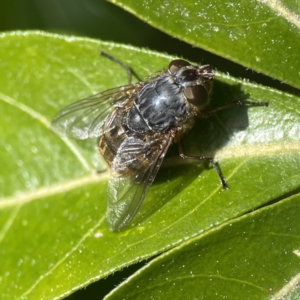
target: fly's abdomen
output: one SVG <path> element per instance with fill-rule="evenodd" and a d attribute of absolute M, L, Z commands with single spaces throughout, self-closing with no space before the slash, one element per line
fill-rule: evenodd
<path fill-rule="evenodd" d="M 116 155 L 119 148 L 123 141 L 128 138 L 126 131 L 124 128 L 124 124 L 126 124 L 126 121 L 124 121 L 124 115 L 126 116 L 122 110 L 115 110 L 109 115 L 107 117 L 103 126 L 103 132 L 104 132 L 102 136 L 100 136 L 98 146 L 99 144 L 99 149 L 100 153 L 105 160 L 107 164 L 111 167 L 113 159 Z"/>

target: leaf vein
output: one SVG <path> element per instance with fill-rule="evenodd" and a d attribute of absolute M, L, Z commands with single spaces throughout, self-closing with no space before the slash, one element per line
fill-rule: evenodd
<path fill-rule="evenodd" d="M 0 233 L 0 244 L 1 244 L 10 228 L 16 218 L 17 215 L 21 207 L 21 205 L 19 205 L 12 211 L 8 219 L 2 229 Z"/>
<path fill-rule="evenodd" d="M 23 103 L 16 100 L 2 93 L 0 93 L 0 99 L 4 101 L 6 103 L 26 113 L 34 119 L 38 120 L 41 123 L 47 128 L 50 128 L 50 123 L 47 118 L 46 119 L 43 115 L 29 107 Z M 93 168 L 89 166 L 89 164 L 82 154 L 80 152 L 73 142 L 72 142 L 67 138 L 61 138 L 81 163 L 86 170 L 91 171 L 93 170 Z"/>
<path fill-rule="evenodd" d="M 81 81 L 90 91 L 91 94 L 95 93 L 94 88 L 93 90 L 92 86 L 85 78 L 78 69 L 71 68 L 66 65 L 63 60 L 59 59 L 56 57 L 49 54 L 46 55 L 48 59 L 54 61 L 58 63 L 62 66 L 63 66 L 63 70 L 65 70 Z"/>
<path fill-rule="evenodd" d="M 260 2 L 265 4 L 274 11 L 277 15 L 282 17 L 292 24 L 296 26 L 299 30 L 300 28 L 300 21 L 298 16 L 291 11 L 286 7 L 283 4 L 280 0 L 257 0 Z"/>
<path fill-rule="evenodd" d="M 103 216 L 93 227 L 88 230 L 86 234 L 82 236 L 82 237 L 75 246 L 70 249 L 71 250 L 67 252 L 64 257 L 63 257 L 50 269 L 44 274 L 39 277 L 32 285 L 32 286 L 19 297 L 19 299 L 23 299 L 27 297 L 24 297 L 29 294 L 41 281 L 49 275 L 60 265 L 73 253 L 77 250 L 87 237 L 89 237 L 94 230 L 99 227 L 104 220 L 105 218 L 105 216 Z M 59 299 L 61 298 L 56 298 Z"/>
<path fill-rule="evenodd" d="M 32 201 L 37 200 L 41 198 L 48 197 L 60 193 L 66 192 L 79 187 L 89 184 L 96 183 L 101 181 L 105 178 L 108 178 L 108 171 L 100 174 L 102 175 L 95 174 L 67 181 L 50 186 L 38 189 L 31 192 L 21 194 L 10 197 L 4 198 L 0 198 L 0 209 L 11 207 L 17 205 L 28 203 Z"/>

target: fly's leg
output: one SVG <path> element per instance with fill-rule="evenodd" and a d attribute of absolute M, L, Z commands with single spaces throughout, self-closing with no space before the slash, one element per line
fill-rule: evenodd
<path fill-rule="evenodd" d="M 245 101 L 240 100 L 229 103 L 223 106 L 218 107 L 205 110 L 201 110 L 200 115 L 204 115 L 207 114 L 209 115 L 221 110 L 232 107 L 233 106 L 240 105 L 259 106 L 263 106 L 268 107 L 269 103 L 267 102 L 249 101 Z"/>
<path fill-rule="evenodd" d="M 141 81 L 137 74 L 127 65 L 123 63 L 117 59 L 112 56 L 101 50 L 100 53 L 100 55 L 106 58 L 119 65 L 126 70 L 128 79 L 128 84 L 130 85 L 132 82 L 132 75 L 133 75 L 140 81 Z"/>
<path fill-rule="evenodd" d="M 223 176 L 221 171 L 218 165 L 213 159 L 213 158 L 201 156 L 188 156 L 184 154 L 183 148 L 181 140 L 179 140 L 178 143 L 179 156 L 184 159 L 189 159 L 205 161 L 209 162 L 213 167 L 217 173 L 218 176 L 220 180 L 223 190 L 227 190 L 228 188 L 228 186 L 224 177 Z"/>
<path fill-rule="evenodd" d="M 228 186 L 217 163 L 211 157 L 197 156 L 188 156 L 184 154 L 183 147 L 180 139 L 178 142 L 179 154 L 179 156 L 184 159 L 195 159 L 203 161 L 208 161 L 213 167 L 217 173 L 222 185 L 223 190 L 229 189 L 228 188 Z M 246 101 L 238 100 L 240 101 L 235 101 L 230 103 L 223 106 L 218 107 L 204 110 L 206 109 L 200 111 L 200 115 L 210 115 L 215 113 L 221 110 L 229 108 L 236 105 L 240 105 L 259 106 L 263 106 L 268 107 L 269 102 L 260 102 Z"/>

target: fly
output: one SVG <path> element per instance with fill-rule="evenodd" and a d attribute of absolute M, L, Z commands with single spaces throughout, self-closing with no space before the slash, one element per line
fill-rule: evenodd
<path fill-rule="evenodd" d="M 131 83 L 131 69 L 106 53 L 100 52 L 103 56 L 119 64 L 127 70 L 129 85 L 112 88 L 78 101 L 62 109 L 55 117 L 52 122 L 52 126 L 55 130 L 72 138 L 82 140 L 92 138 L 98 138 L 98 145 L 100 153 L 110 168 L 111 174 L 108 185 L 106 218 L 109 231 L 119 231 L 130 223 L 137 212 L 155 178 L 157 173 L 170 146 L 174 142 L 178 142 L 180 158 L 189 159 L 196 159 L 210 162 L 220 178 L 223 189 L 228 189 L 227 184 L 218 166 L 212 158 L 200 156 L 188 156 L 184 154 L 181 140 L 181 136 L 192 127 L 196 116 L 205 116 L 235 105 L 245 105 L 268 106 L 268 102 L 235 101 L 224 106 L 210 109 L 205 108 L 209 102 L 214 75 L 209 65 L 196 66 L 182 59 L 175 59 L 170 62 L 168 68 L 152 76 L 148 80 L 135 83 Z"/>

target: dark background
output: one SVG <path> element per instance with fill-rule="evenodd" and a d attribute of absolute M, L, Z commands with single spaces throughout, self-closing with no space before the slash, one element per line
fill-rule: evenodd
<path fill-rule="evenodd" d="M 172 55 L 183 57 L 191 61 L 198 62 L 202 64 L 209 64 L 220 71 L 239 78 L 245 78 L 258 83 L 295 94 L 300 95 L 300 91 L 283 84 L 278 81 L 248 69 L 198 48 L 194 47 L 169 36 L 148 25 L 120 8 L 102 0 L 2 0 L 0 14 L 0 31 L 25 30 L 41 30 L 58 33 L 89 37 L 147 48 Z M 147 262 L 141 263 L 127 268 L 109 277 L 91 285 L 87 288 L 71 295 L 68 299 L 101 299 L 112 289 Z"/>
<path fill-rule="evenodd" d="M 194 47 L 169 36 L 150 26 L 118 7 L 103 0 L 1 0 L 0 19 L 0 31 L 38 29 L 57 33 L 77 35 L 128 44 L 153 50 L 183 57 L 189 60 L 203 64 L 209 64 L 220 71 L 239 78 L 246 78 L 251 81 L 295 94 L 300 95 L 300 91 L 284 84 L 278 81 L 248 69 L 198 48 Z"/>

